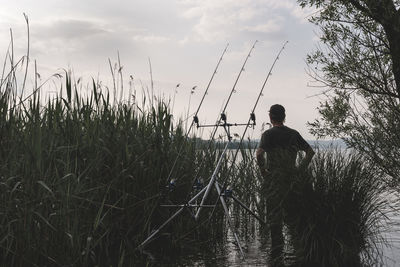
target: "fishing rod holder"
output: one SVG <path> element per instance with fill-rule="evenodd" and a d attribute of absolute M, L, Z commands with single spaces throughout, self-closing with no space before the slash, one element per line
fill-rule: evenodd
<path fill-rule="evenodd" d="M 171 179 L 166 187 L 169 192 L 172 192 L 176 187 L 176 179 Z"/>
<path fill-rule="evenodd" d="M 222 193 L 222 196 L 227 197 L 232 197 L 233 193 L 233 189 L 231 187 L 227 187 L 224 191 L 224 193 Z"/>
<path fill-rule="evenodd" d="M 199 120 L 197 115 L 196 114 L 193 118 L 193 123 L 196 124 L 197 128 L 201 127 L 199 125 Z"/>
<path fill-rule="evenodd" d="M 202 189 L 204 185 L 203 180 L 202 178 L 196 178 L 196 179 L 193 185 L 193 189 L 196 191 L 198 191 Z"/>
<path fill-rule="evenodd" d="M 256 124 L 256 117 L 254 112 L 253 112 L 251 113 L 250 114 L 250 122 L 251 122 L 250 126 L 254 128 Z"/>
<path fill-rule="evenodd" d="M 221 113 L 220 121 L 221 120 L 222 122 L 223 120 L 226 125 L 227 118 L 225 113 Z"/>
<path fill-rule="evenodd" d="M 233 200 L 262 223 L 265 224 L 265 221 L 261 218 L 235 196 L 232 190 L 226 189 L 225 184 L 226 180 L 220 185 L 217 179 L 222 162 L 226 154 L 228 147 L 232 140 L 229 132 L 230 126 L 246 126 L 239 144 L 239 148 L 237 149 L 232 161 L 234 163 L 244 137 L 248 128 L 256 126 L 256 117 L 254 112 L 263 93 L 265 86 L 280 55 L 288 42 L 285 42 L 275 59 L 265 79 L 250 115 L 250 119 L 246 124 L 228 123 L 225 112 L 228 103 L 232 95 L 235 91 L 236 84 L 252 51 L 256 42 L 256 41 L 248 54 L 224 107 L 219 121 L 215 124 L 211 125 L 200 125 L 197 115 L 200 108 L 207 93 L 212 80 L 217 71 L 218 67 L 227 48 L 227 46 L 219 60 L 209 83 L 201 100 L 198 108 L 194 115 L 192 124 L 187 132 L 186 137 L 188 137 L 192 126 L 196 124 L 197 128 L 204 127 L 215 127 L 215 131 L 210 139 L 213 140 L 215 134 L 219 126 L 222 126 L 228 134 L 228 140 L 211 176 L 207 185 L 202 187 L 198 192 L 193 192 L 194 194 L 185 203 L 177 205 L 163 205 L 166 207 L 171 207 L 178 208 L 175 212 L 145 239 L 137 248 L 142 251 L 145 246 L 170 223 L 178 216 L 186 210 L 197 220 L 198 220 L 201 208 L 213 207 L 213 212 L 217 205 L 210 205 L 206 204 L 206 200 L 213 186 L 218 193 L 218 200 L 221 204 L 223 208 L 229 228 L 231 229 L 243 259 L 244 255 L 238 236 L 235 231 L 225 199 L 227 197 Z M 168 180 L 171 176 L 173 167 L 174 167 L 179 157 L 177 157 L 170 172 Z M 175 187 L 175 183 L 171 179 L 169 187 L 173 188 Z M 192 208 L 196 210 L 196 215 L 191 212 Z M 197 181 L 194 181 L 194 187 L 196 186 Z M 201 198 L 200 205 L 197 201 Z M 197 188 L 201 188 L 200 184 Z"/>
<path fill-rule="evenodd" d="M 204 186 L 204 183 L 202 178 L 197 178 L 193 185 L 193 189 L 196 191 L 200 191 Z M 166 190 L 167 188 L 168 192 L 171 192 L 175 190 L 177 186 L 177 180 L 172 178 L 166 186 Z"/>
<path fill-rule="evenodd" d="M 216 206 L 214 205 L 208 205 L 192 204 L 163 204 L 159 206 L 161 207 L 174 208 L 178 207 L 191 208 L 197 208 L 201 207 L 206 208 L 213 208 Z"/>
<path fill-rule="evenodd" d="M 230 134 L 230 127 L 243 126 L 249 126 L 254 128 L 256 124 L 256 117 L 253 111 L 250 115 L 250 120 L 246 123 L 231 123 L 227 122 L 227 116 L 225 113 L 221 113 L 220 118 L 218 122 L 214 124 L 206 124 L 202 125 L 199 123 L 199 119 L 198 116 L 194 116 L 193 119 L 193 123 L 196 124 L 197 128 L 199 128 L 220 127 L 220 126 L 224 128 L 227 134 L 229 139 L 233 139 L 232 138 Z"/>

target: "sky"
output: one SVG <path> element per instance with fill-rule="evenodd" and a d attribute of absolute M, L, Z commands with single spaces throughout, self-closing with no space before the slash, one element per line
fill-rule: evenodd
<path fill-rule="evenodd" d="M 297 130 L 307 139 L 315 139 L 309 132 L 306 124 L 318 117 L 317 107 L 321 99 L 315 95 L 321 92 L 321 88 L 312 87 L 312 78 L 307 75 L 306 56 L 318 46 L 317 28 L 307 21 L 314 10 L 300 8 L 295 0 L 117 0 L 110 1 L 100 0 L 35 0 L 0 0 L 1 5 L 0 16 L 0 59 L 4 60 L 10 41 L 10 28 L 12 30 L 15 58 L 20 58 L 26 54 L 28 37 L 24 13 L 29 17 L 30 57 L 28 83 L 32 84 L 34 79 L 34 61 L 42 83 L 54 73 L 61 73 L 65 70 L 72 70 L 76 81 L 80 80 L 83 92 L 93 78 L 101 81 L 104 86 L 113 87 L 109 61 L 113 68 L 118 62 L 118 53 L 122 68 L 125 102 L 129 96 L 129 81 L 131 76 L 131 95 L 135 91 L 138 100 L 142 91 L 151 88 L 150 61 L 155 94 L 171 100 L 175 118 L 185 118 L 196 110 L 217 63 L 225 47 L 229 42 L 229 46 L 198 115 L 202 124 L 215 122 L 254 41 L 258 41 L 236 87 L 235 93 L 226 110 L 229 123 L 245 123 L 274 59 L 285 41 L 289 41 L 278 61 L 266 85 L 264 93 L 256 109 L 257 127 L 249 132 L 251 138 L 259 138 L 263 123 L 268 122 L 268 109 L 273 104 L 280 103 L 286 107 L 286 125 Z M 62 81 L 50 80 L 43 88 L 43 98 L 55 96 L 54 88 Z M 241 135 L 243 128 L 238 127 L 231 130 Z M 190 89 L 197 86 L 192 95 Z"/>

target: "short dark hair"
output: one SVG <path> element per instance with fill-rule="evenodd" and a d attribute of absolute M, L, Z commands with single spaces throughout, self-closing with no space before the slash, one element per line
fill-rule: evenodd
<path fill-rule="evenodd" d="M 270 117 L 273 120 L 277 122 L 283 122 L 286 116 L 285 112 L 285 108 L 281 105 L 279 104 L 275 104 L 271 106 L 269 111 Z"/>

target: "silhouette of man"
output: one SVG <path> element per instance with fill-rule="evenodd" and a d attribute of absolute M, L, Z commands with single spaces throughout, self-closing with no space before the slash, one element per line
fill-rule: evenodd
<path fill-rule="evenodd" d="M 267 220 L 269 225 L 271 241 L 271 262 L 273 266 L 283 266 L 283 252 L 284 240 L 282 231 L 283 229 L 283 215 L 282 207 L 285 196 L 288 192 L 293 174 L 297 168 L 301 168 L 308 166 L 314 154 L 313 150 L 310 146 L 297 131 L 288 127 L 283 124 L 286 116 L 285 109 L 282 105 L 276 104 L 270 107 L 269 113 L 270 121 L 273 127 L 267 130 L 262 134 L 260 143 L 256 153 L 257 161 L 264 179 L 263 190 L 264 197 L 266 201 L 267 215 Z M 297 151 L 306 151 L 306 156 L 296 168 Z M 264 156 L 266 154 L 266 161 Z"/>

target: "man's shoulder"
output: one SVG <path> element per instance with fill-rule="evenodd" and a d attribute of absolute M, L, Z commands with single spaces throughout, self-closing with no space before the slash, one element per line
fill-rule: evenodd
<path fill-rule="evenodd" d="M 287 128 L 285 130 L 290 132 L 294 134 L 298 134 L 300 133 L 296 130 L 292 128 L 285 126 L 283 127 Z"/>
<path fill-rule="evenodd" d="M 296 130 L 285 125 L 286 126 L 273 127 L 266 130 L 263 134 L 267 135 L 282 132 L 290 132 L 296 134 L 300 133 Z"/>
<path fill-rule="evenodd" d="M 262 133 L 262 136 L 268 136 L 275 133 L 276 131 L 276 129 L 273 129 L 276 127 L 272 127 L 266 130 Z"/>

